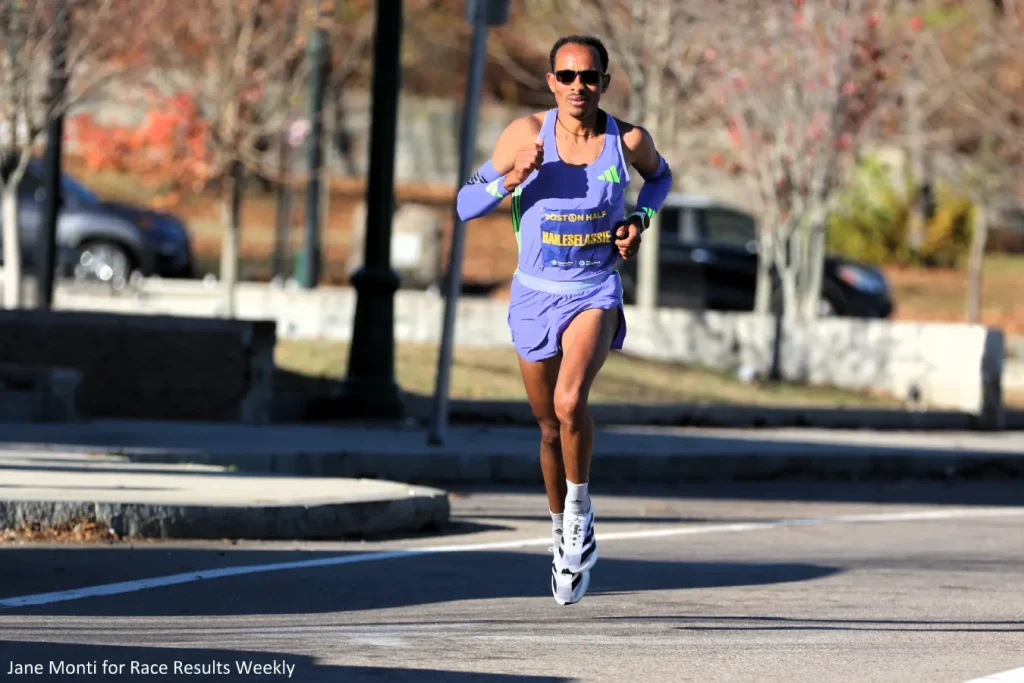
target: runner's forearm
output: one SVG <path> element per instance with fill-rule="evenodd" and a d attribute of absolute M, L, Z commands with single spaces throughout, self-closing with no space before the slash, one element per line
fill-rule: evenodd
<path fill-rule="evenodd" d="M 504 175 L 499 175 L 491 161 L 487 161 L 469 180 L 459 191 L 457 199 L 457 211 L 461 220 L 467 221 L 487 215 L 496 208 L 509 193 L 504 186 Z"/>

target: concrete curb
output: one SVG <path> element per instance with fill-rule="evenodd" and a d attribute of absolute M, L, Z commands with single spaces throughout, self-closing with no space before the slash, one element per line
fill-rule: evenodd
<path fill-rule="evenodd" d="M 597 404 L 589 407 L 596 424 L 608 425 L 746 428 L 797 427 L 824 429 L 869 429 L 879 431 L 989 431 L 979 416 L 955 411 L 936 411 L 916 412 L 892 409 L 741 406 L 685 404 L 649 405 L 623 404 Z M 449 423 L 468 425 L 516 425 L 534 427 L 536 422 L 527 402 L 454 400 L 449 402 Z M 345 419 L 345 405 L 334 397 L 276 396 L 272 420 L 276 424 L 329 422 Z M 425 426 L 429 424 L 433 409 L 433 397 L 406 394 L 404 401 L 408 417 Z M 1024 411 L 1006 411 L 1004 430 L 1024 430 Z"/>
<path fill-rule="evenodd" d="M 0 482 L 8 493 L 0 503 L 0 529 L 36 528 L 69 529 L 81 522 L 101 524 L 120 537 L 186 539 L 333 540 L 374 537 L 440 527 L 449 520 L 450 508 L 446 491 L 388 481 L 284 477 L 228 472 L 216 467 L 177 466 L 155 467 L 133 465 L 124 458 L 67 454 L 40 458 L 7 451 L 0 453 Z"/>
<path fill-rule="evenodd" d="M 913 412 L 898 410 L 851 408 L 838 409 L 805 407 L 722 406 L 689 404 L 655 405 L 600 404 L 590 407 L 595 423 L 613 425 L 684 426 L 737 428 L 802 427 L 829 429 L 847 429 L 949 431 L 962 431 L 978 429 L 978 416 L 950 411 Z M 452 401 L 450 410 L 451 422 L 515 424 L 532 426 L 537 423 L 527 403 L 513 402 Z"/>
<path fill-rule="evenodd" d="M 823 444 L 785 444 L 784 448 L 753 442 L 748 445 L 684 446 L 677 452 L 646 453 L 599 450 L 594 457 L 590 480 L 599 485 L 620 483 L 663 484 L 698 481 L 737 481 L 805 478 L 826 480 L 933 479 L 1024 476 L 1024 453 L 903 448 L 880 446 L 842 446 Z M 249 472 L 265 472 L 314 477 L 363 477 L 405 481 L 426 486 L 510 484 L 541 485 L 542 479 L 537 458 L 532 452 L 495 450 L 477 453 L 426 449 L 401 454 L 359 450 L 294 453 L 212 453 L 187 455 L 188 461 L 214 465 L 232 465 Z M 182 461 L 181 454 L 152 452 L 125 454 L 132 461 L 149 463 Z"/>
<path fill-rule="evenodd" d="M 257 506 L 235 507 L 101 503 L 90 501 L 0 501 L 0 528 L 16 528 L 27 525 L 44 528 L 65 528 L 80 522 L 96 522 L 107 526 L 119 536 L 172 539 L 335 540 L 370 537 L 401 532 L 413 532 L 447 523 L 449 514 L 447 495 L 440 493 L 429 497 L 423 495 L 385 501 L 353 502 L 307 506 Z"/>

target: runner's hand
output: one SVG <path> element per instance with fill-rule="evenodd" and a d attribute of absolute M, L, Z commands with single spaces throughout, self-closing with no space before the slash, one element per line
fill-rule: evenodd
<path fill-rule="evenodd" d="M 543 142 L 534 142 L 520 148 L 516 155 L 513 169 L 505 177 L 504 183 L 506 190 L 512 191 L 526 180 L 532 172 L 539 169 L 543 162 Z"/>
<path fill-rule="evenodd" d="M 615 231 L 615 244 L 620 256 L 624 260 L 628 260 L 637 253 L 641 243 L 641 237 L 642 225 L 638 216 L 632 216 L 616 224 Z"/>

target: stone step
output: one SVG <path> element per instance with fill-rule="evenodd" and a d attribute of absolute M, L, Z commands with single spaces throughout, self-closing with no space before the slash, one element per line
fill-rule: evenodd
<path fill-rule="evenodd" d="M 75 369 L 11 364 L 0 364 L 0 422 L 62 422 L 78 420 L 77 399 L 82 374 Z"/>

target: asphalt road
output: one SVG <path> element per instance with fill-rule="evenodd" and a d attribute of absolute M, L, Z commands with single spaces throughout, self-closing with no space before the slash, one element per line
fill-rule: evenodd
<path fill-rule="evenodd" d="M 960 683 L 1024 666 L 1024 517 L 1019 482 L 951 484 L 760 484 L 594 493 L 601 555 L 589 593 L 580 605 L 559 608 L 548 593 L 547 542 L 550 526 L 543 497 L 537 491 L 464 491 L 453 497 L 454 528 L 426 536 L 362 543 L 148 543 L 80 546 L 0 545 L 0 681 L 208 681 L 263 680 L 331 681 L 780 681 L 892 681 Z M 239 666 L 260 667 L 260 673 L 237 674 Z M 61 666 L 79 666 L 82 675 L 70 675 Z"/>

